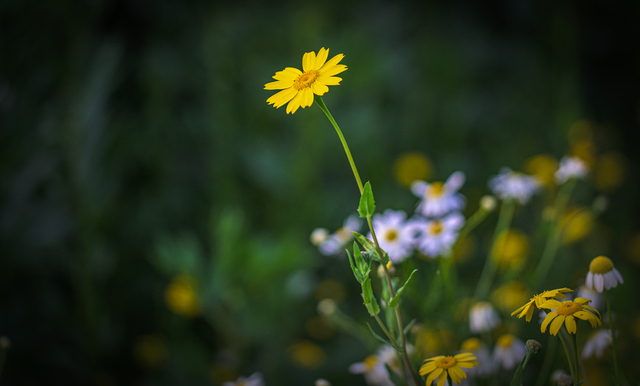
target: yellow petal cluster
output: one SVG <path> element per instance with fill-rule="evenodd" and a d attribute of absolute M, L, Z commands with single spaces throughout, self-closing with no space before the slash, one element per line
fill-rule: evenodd
<path fill-rule="evenodd" d="M 314 100 L 314 94 L 321 96 L 327 92 L 330 85 L 339 85 L 342 78 L 333 76 L 347 70 L 347 66 L 339 63 L 345 55 L 341 54 L 337 55 L 327 61 L 329 50 L 322 47 L 317 54 L 314 52 L 308 52 L 303 55 L 302 64 L 303 71 L 289 66 L 282 71 L 277 72 L 273 77 L 276 81 L 265 84 L 264 90 L 283 90 L 267 98 L 267 103 L 273 105 L 278 108 L 288 103 L 286 110 L 287 114 L 294 113 L 300 107 L 304 108 L 312 105 Z"/>
<path fill-rule="evenodd" d="M 437 356 L 432 358 L 426 359 L 419 371 L 419 375 L 423 376 L 427 375 L 426 385 L 431 385 L 437 378 L 437 386 L 441 386 L 445 385 L 448 375 L 456 385 L 461 383 L 462 379 L 466 378 L 466 374 L 463 368 L 472 368 L 479 365 L 474 354 L 467 352 L 452 356 Z"/>
<path fill-rule="evenodd" d="M 518 318 L 521 318 L 526 315 L 526 321 L 529 322 L 531 321 L 535 308 L 542 309 L 542 304 L 551 298 L 564 299 L 567 297 L 563 294 L 566 292 L 572 292 L 572 290 L 568 288 L 562 288 L 558 289 L 546 291 L 531 298 L 529 302 L 524 305 L 510 314 L 513 316 L 519 312 Z"/>
<path fill-rule="evenodd" d="M 554 310 L 547 314 L 541 326 L 541 332 L 544 333 L 551 322 L 550 330 L 550 334 L 556 335 L 564 323 L 568 332 L 576 335 L 577 329 L 575 318 L 588 321 L 593 328 L 601 325 L 600 314 L 596 309 L 588 305 L 592 300 L 578 297 L 573 301 L 566 301 L 562 302 L 552 299 L 543 303 L 541 307 Z"/>

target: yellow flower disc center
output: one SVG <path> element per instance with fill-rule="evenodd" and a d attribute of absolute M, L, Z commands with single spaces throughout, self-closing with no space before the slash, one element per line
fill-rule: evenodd
<path fill-rule="evenodd" d="M 436 198 L 440 196 L 444 193 L 444 184 L 441 182 L 434 182 L 429 185 L 429 186 L 427 190 L 427 194 L 429 197 Z"/>
<path fill-rule="evenodd" d="M 378 358 L 376 356 L 372 355 L 367 357 L 366 357 L 363 362 L 366 368 L 366 369 L 370 370 L 374 368 L 378 362 Z"/>
<path fill-rule="evenodd" d="M 430 227 L 430 233 L 435 235 L 440 234 L 443 230 L 442 221 L 438 220 L 435 220 L 431 222 Z"/>
<path fill-rule="evenodd" d="M 450 356 L 446 356 L 437 360 L 435 363 L 436 366 L 445 370 L 451 367 L 456 365 L 457 362 L 456 359 Z"/>
<path fill-rule="evenodd" d="M 557 311 L 558 314 L 566 316 L 571 315 L 583 309 L 582 305 L 578 303 L 570 301 L 566 301 L 566 302 L 561 303 L 561 306 Z"/>
<path fill-rule="evenodd" d="M 609 272 L 614 269 L 614 265 L 612 261 L 608 258 L 603 256 L 599 256 L 591 261 L 589 269 L 591 273 L 596 274 L 603 274 Z"/>
<path fill-rule="evenodd" d="M 302 90 L 303 89 L 311 86 L 315 81 L 318 77 L 318 72 L 314 70 L 311 70 L 304 73 L 297 78 L 294 83 L 294 87 L 298 90 Z"/>
<path fill-rule="evenodd" d="M 398 235 L 397 231 L 392 229 L 389 229 L 385 234 L 385 240 L 391 242 L 392 242 L 397 239 Z"/>
<path fill-rule="evenodd" d="M 497 344 L 499 346 L 503 348 L 508 348 L 512 346 L 514 341 L 514 336 L 512 335 L 503 335 L 498 339 Z"/>

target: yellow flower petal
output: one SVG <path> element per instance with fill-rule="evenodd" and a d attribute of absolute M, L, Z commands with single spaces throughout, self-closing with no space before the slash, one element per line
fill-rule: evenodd
<path fill-rule="evenodd" d="M 327 76 L 322 76 L 322 75 L 318 77 L 316 81 L 326 85 L 339 85 L 339 82 L 343 79 L 339 77 Z"/>
<path fill-rule="evenodd" d="M 326 66 L 322 69 L 318 71 L 320 76 L 332 76 L 338 74 L 347 70 L 347 66 L 340 64 L 342 65 L 338 65 L 330 67 L 326 67 Z"/>
<path fill-rule="evenodd" d="M 437 386 L 444 386 L 447 380 L 447 371 L 444 371 L 443 374 L 441 374 L 437 382 Z"/>
<path fill-rule="evenodd" d="M 429 374 L 427 378 L 426 385 L 432 385 L 433 381 L 444 371 L 442 368 L 437 367 L 434 371 Z"/>
<path fill-rule="evenodd" d="M 548 325 L 554 318 L 557 314 L 557 312 L 553 311 L 546 316 L 541 326 L 541 332 L 544 334 Z"/>
<path fill-rule="evenodd" d="M 423 376 L 431 372 L 437 367 L 435 363 L 436 362 L 429 362 L 423 365 L 422 365 L 419 371 L 419 373 L 422 377 Z"/>
<path fill-rule="evenodd" d="M 324 65 L 326 61 L 328 56 L 329 50 L 322 47 L 319 51 L 314 63 L 313 68 L 314 70 L 318 70 Z"/>
<path fill-rule="evenodd" d="M 325 94 L 325 93 L 329 91 L 329 88 L 325 85 L 321 83 L 317 82 L 314 82 L 311 86 L 311 90 L 312 90 L 314 94 L 321 96 Z"/>
<path fill-rule="evenodd" d="M 306 88 L 300 91 L 301 95 L 302 93 L 302 98 L 301 107 L 303 108 L 308 107 L 312 105 L 314 100 L 313 93 L 311 88 Z"/>
<path fill-rule="evenodd" d="M 274 79 L 279 80 L 294 80 L 303 73 L 298 69 L 291 67 L 286 67 L 285 70 L 277 72 L 276 73 L 273 77 Z"/>
<path fill-rule="evenodd" d="M 279 81 L 272 82 L 265 84 L 265 85 L 264 89 L 268 90 L 285 89 L 293 86 L 294 82 L 293 80 L 277 80 Z"/>
<path fill-rule="evenodd" d="M 313 66 L 315 62 L 316 56 L 315 52 L 311 51 L 313 52 L 308 52 L 304 54 L 302 62 L 303 68 L 303 72 L 307 72 L 308 71 L 313 70 Z"/>
<path fill-rule="evenodd" d="M 301 92 L 297 92 L 295 96 L 289 103 L 286 110 L 287 114 L 292 113 L 292 114 L 296 112 L 299 107 L 300 107 L 302 99 L 302 94 Z"/>
<path fill-rule="evenodd" d="M 277 109 L 283 105 L 291 100 L 297 94 L 297 90 L 292 87 L 281 91 L 275 94 L 268 99 L 266 103 L 273 104 Z"/>
<path fill-rule="evenodd" d="M 555 336 L 559 331 L 566 318 L 564 315 L 558 315 L 551 324 L 550 329 L 550 333 Z"/>
<path fill-rule="evenodd" d="M 572 315 L 568 315 L 565 319 L 565 326 L 568 332 L 574 334 L 576 334 L 577 330 L 575 319 Z"/>
<path fill-rule="evenodd" d="M 479 362 L 475 361 L 471 361 L 469 362 L 459 362 L 456 364 L 460 367 L 469 368 L 480 365 L 479 364 Z"/>
<path fill-rule="evenodd" d="M 338 54 L 328 61 L 320 68 L 320 72 L 322 72 L 322 70 L 326 68 L 327 69 L 336 65 L 344 58 L 344 55 L 342 54 Z"/>
<path fill-rule="evenodd" d="M 459 383 L 463 380 L 462 379 L 466 378 L 466 373 L 462 369 L 457 366 L 454 366 L 450 368 L 449 367 L 448 371 L 454 383 Z"/>

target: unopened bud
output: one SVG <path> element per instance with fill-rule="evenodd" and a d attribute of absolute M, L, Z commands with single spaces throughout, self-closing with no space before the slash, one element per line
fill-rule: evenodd
<path fill-rule="evenodd" d="M 318 304 L 317 309 L 319 313 L 326 316 L 330 315 L 334 313 L 336 309 L 336 306 L 334 301 L 330 299 L 322 299 Z"/>
<path fill-rule="evenodd" d="M 495 197 L 494 197 L 490 195 L 487 195 L 483 196 L 480 202 L 480 205 L 482 209 L 489 212 L 493 211 L 496 207 L 497 203 Z"/>
<path fill-rule="evenodd" d="M 329 232 L 327 229 L 323 228 L 317 228 L 312 231 L 312 232 L 310 236 L 310 240 L 313 246 L 318 246 L 321 244 L 325 241 L 326 241 L 329 236 Z"/>
<path fill-rule="evenodd" d="M 531 339 L 532 340 L 528 340 L 525 345 L 528 352 L 529 352 L 533 354 L 537 354 L 540 350 L 542 346 L 541 345 L 538 341 Z"/>

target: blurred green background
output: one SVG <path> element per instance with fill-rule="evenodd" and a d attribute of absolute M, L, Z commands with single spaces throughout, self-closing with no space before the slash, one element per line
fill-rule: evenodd
<path fill-rule="evenodd" d="M 269 385 L 304 385 L 322 376 L 336 384 L 364 384 L 361 376 L 348 374 L 347 366 L 368 356 L 372 348 L 320 318 L 315 307 L 322 297 L 333 297 L 347 314 L 366 320 L 357 285 L 344 260 L 323 257 L 308 240 L 312 229 L 322 226 L 335 231 L 357 207 L 358 191 L 334 130 L 316 105 L 290 116 L 265 104 L 272 92 L 262 89 L 274 73 L 288 66 L 301 68 L 302 53 L 328 47 L 332 56 L 341 52 L 349 69 L 323 99 L 344 131 L 364 180 L 373 182 L 378 208 L 413 210 L 416 198 L 395 178 L 394 165 L 401 154 L 419 151 L 433 162 L 432 178 L 443 180 L 456 169 L 468 174 L 465 189 L 471 211 L 477 208 L 476 199 L 488 192 L 486 181 L 504 165 L 523 171 L 532 155 L 550 154 L 559 159 L 587 134 L 591 153 L 600 160 L 591 195 L 606 194 L 611 205 L 598 220 L 598 250 L 583 249 L 585 264 L 598 254 L 610 255 L 628 281 L 628 299 L 633 299 L 633 280 L 640 264 L 638 168 L 637 136 L 640 118 L 639 3 L 466 1 L 438 2 L 244 2 L 115 0 L 79 2 L 3 0 L 0 7 L 0 333 L 12 340 L 0 384 L 13 385 L 63 384 L 208 385 L 261 371 Z M 630 300 L 625 320 L 640 341 L 637 304 Z M 638 380 L 638 369 L 627 368 Z"/>

